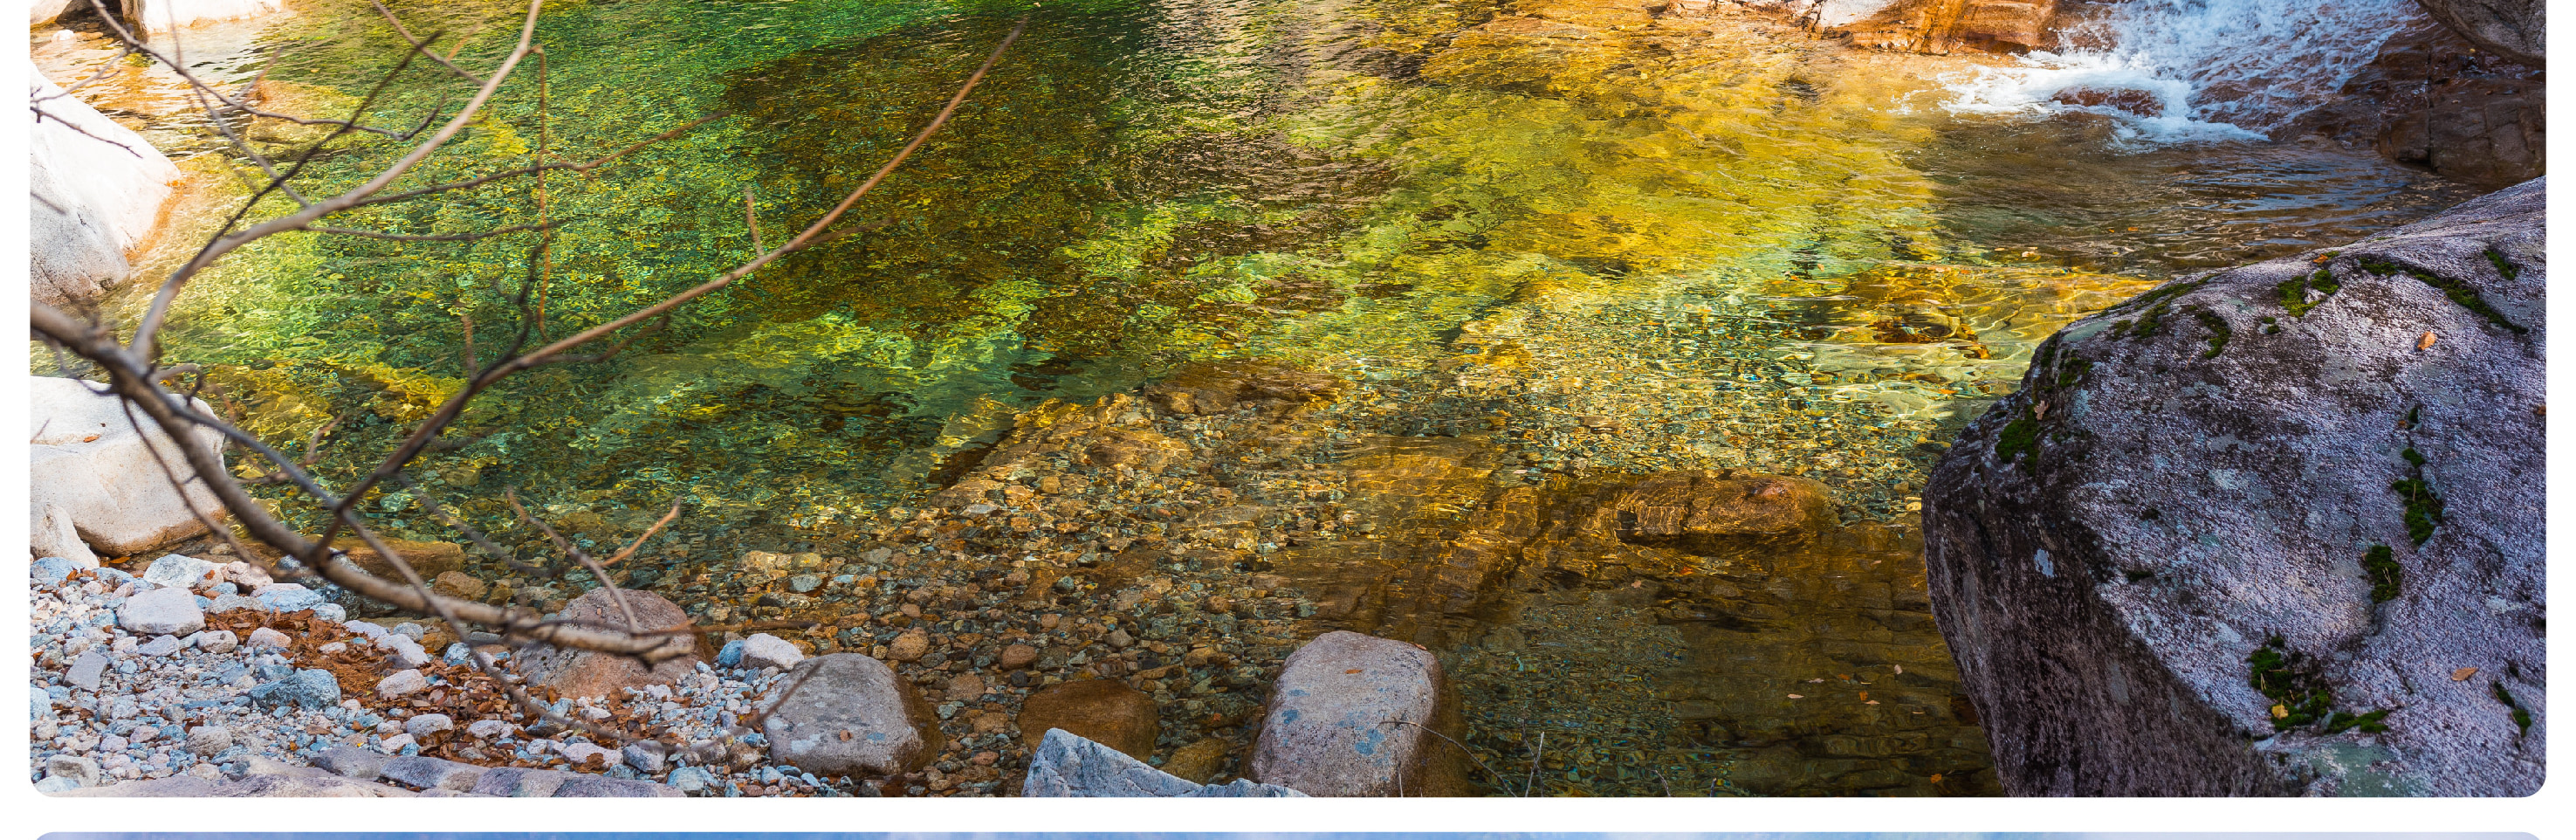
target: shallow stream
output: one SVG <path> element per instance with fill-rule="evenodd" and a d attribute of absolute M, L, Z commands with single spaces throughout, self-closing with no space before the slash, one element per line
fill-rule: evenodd
<path fill-rule="evenodd" d="M 522 163 L 543 149 L 582 159 L 722 110 L 732 115 L 597 173 L 358 213 L 348 226 L 424 234 L 558 220 L 561 234 L 532 273 L 530 236 L 467 244 L 280 237 L 234 255 L 188 299 L 171 353 L 212 367 L 263 436 L 294 442 L 338 418 L 319 468 L 342 476 L 456 387 L 468 315 L 487 354 L 517 326 L 506 297 L 533 273 L 552 335 L 595 322 L 700 281 L 755 254 L 745 196 L 771 244 L 812 218 L 899 146 L 1025 11 L 1029 30 L 949 126 L 843 223 L 852 232 L 687 311 L 613 363 L 539 371 L 494 397 L 417 473 L 432 492 L 491 522 L 505 485 L 596 545 L 626 540 L 680 499 L 682 542 L 722 558 L 745 550 L 851 552 L 867 522 L 964 476 L 1029 408 L 1125 392 L 1193 361 L 1275 359 L 1353 383 L 1323 414 L 1335 441 L 1288 457 L 1386 483 L 1350 503 L 1396 557 L 1407 534 L 1454 534 L 1509 487 L 1564 488 L 1613 474 L 1729 469 L 1811 477 L 1831 487 L 1841 524 L 1797 546 L 1663 558 L 1584 579 L 1501 582 L 1433 634 L 1358 605 L 1301 627 L 1356 626 L 1437 644 L 1460 685 L 1486 791 L 1507 794 L 1995 794 L 1984 746 L 1923 597 L 1915 494 L 1950 430 L 2014 387 L 2034 345 L 2062 324 L 2175 276 L 2349 240 L 2427 215 L 2476 191 L 2319 141 L 2274 142 L 2083 108 L 1960 107 L 2019 62 L 1861 51 L 1756 17 L 1648 13 L 1641 3 L 1219 0 L 1004 2 L 595 0 L 547 11 L 543 118 L 534 74 L 415 182 Z M 254 35 L 208 35 L 209 72 L 261 83 L 269 108 L 345 109 L 399 52 L 363 3 L 317 0 Z M 464 39 L 460 61 L 488 65 L 516 27 L 509 3 L 403 3 L 412 30 Z M 176 152 L 214 147 L 160 82 L 132 69 L 103 104 Z M 1354 555 L 1327 545 L 1262 560 L 1329 607 Z M 235 201 L 221 153 L 199 153 L 179 229 L 199 229 Z M 391 143 L 342 141 L 313 163 L 317 183 L 344 183 L 397 153 Z M 60 80 L 100 66 L 96 36 L 37 34 L 38 62 Z M 415 68 L 387 92 L 387 121 L 412 120 L 456 84 Z M 453 540 L 398 492 L 375 507 L 389 532 Z M 265 149 L 310 137 L 251 126 Z"/>

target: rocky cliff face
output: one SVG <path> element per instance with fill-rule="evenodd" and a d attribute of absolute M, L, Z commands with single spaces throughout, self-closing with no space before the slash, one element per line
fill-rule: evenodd
<path fill-rule="evenodd" d="M 2534 69 L 2543 68 L 2545 39 L 2545 0 L 2417 0 L 2424 10 L 2480 47 L 2497 53 Z"/>
<path fill-rule="evenodd" d="M 2450 178 L 2495 186 L 2514 184 L 2545 173 L 2545 85 L 2542 71 L 2516 63 L 2499 53 L 2483 50 L 2459 32 L 2430 20 L 2420 20 L 2382 45 L 2379 55 L 2344 84 L 2339 92 L 2277 133 L 2278 138 L 2316 133 L 2349 146 L 2371 147 L 2393 160 L 2425 167 Z"/>
<path fill-rule="evenodd" d="M 1966 50 L 2014 54 L 2050 47 L 2053 39 L 2052 22 L 2058 12 L 2059 0 L 1896 0 L 1866 17 L 1837 28 L 1861 45 L 1921 52 L 1944 53 Z"/>
<path fill-rule="evenodd" d="M 2179 280 L 2069 327 L 2042 347 L 2020 389 L 1969 427 L 1934 472 L 1926 496 L 1927 561 L 1936 613 L 1991 738 L 1998 772 L 2010 792 L 2027 795 L 2179 795 L 2306 794 L 2529 795 L 2542 782 L 2545 733 L 2543 634 L 2544 184 L 2537 179 L 2355 245 Z"/>

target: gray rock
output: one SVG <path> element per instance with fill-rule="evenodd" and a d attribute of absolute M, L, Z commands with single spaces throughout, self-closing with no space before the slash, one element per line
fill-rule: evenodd
<path fill-rule="evenodd" d="M 228 653 L 238 648 L 238 637 L 233 632 L 226 630 L 204 630 L 190 637 L 189 642 L 208 653 L 219 654 Z"/>
<path fill-rule="evenodd" d="M 340 690 L 336 679 L 330 671 L 319 669 L 305 669 L 290 676 L 254 686 L 246 692 L 254 705 L 263 708 L 274 708 L 291 705 L 306 709 L 326 709 L 340 703 Z"/>
<path fill-rule="evenodd" d="M 1304 797 L 1303 793 L 1288 788 L 1241 780 L 1225 786 L 1200 785 L 1164 772 L 1113 748 L 1058 729 L 1049 729 L 1032 758 L 1020 794 L 1025 797 Z"/>
<path fill-rule="evenodd" d="M 381 777 L 386 766 L 394 756 L 361 747 L 342 745 L 326 749 L 316 754 L 312 759 L 315 766 L 344 777 L 370 781 Z"/>
<path fill-rule="evenodd" d="M 415 639 L 401 635 L 388 635 L 380 646 L 388 651 L 390 660 L 403 668 L 419 668 L 430 664 L 433 658 Z"/>
<path fill-rule="evenodd" d="M 185 740 L 185 747 L 192 753 L 202 756 L 211 756 L 216 755 L 231 747 L 234 742 L 233 732 L 228 728 L 218 725 L 200 725 L 190 729 Z"/>
<path fill-rule="evenodd" d="M 212 605 L 204 608 L 208 612 L 219 613 L 242 609 L 260 610 L 265 611 L 265 607 L 256 599 L 246 595 L 234 594 L 226 594 L 213 599 Z"/>
<path fill-rule="evenodd" d="M 251 774 L 234 781 L 218 783 L 186 774 L 153 780 L 131 781 L 102 787 L 77 789 L 53 795 L 71 797 L 229 798 L 405 798 L 417 795 L 405 789 L 324 774 L 311 775 Z"/>
<path fill-rule="evenodd" d="M 673 770 L 667 778 L 668 785 L 685 794 L 694 793 L 712 788 L 715 784 L 715 776 L 704 767 L 686 766 Z"/>
<path fill-rule="evenodd" d="M 2532 68 L 2544 68 L 2545 26 L 2545 0 L 2417 0 L 2424 10 L 2470 42 Z"/>
<path fill-rule="evenodd" d="M 621 758 L 626 765 L 642 773 L 660 775 L 668 765 L 669 746 L 660 741 L 640 740 L 625 745 L 621 751 Z"/>
<path fill-rule="evenodd" d="M 428 685 L 426 676 L 414 669 L 406 669 L 389 675 L 379 682 L 376 688 L 376 693 L 380 698 L 387 699 L 401 697 L 426 689 Z"/>
<path fill-rule="evenodd" d="M 765 668 L 776 668 L 782 671 L 790 670 L 807 657 L 790 642 L 766 633 L 756 633 L 742 640 L 739 662 L 739 666 L 747 670 L 759 670 Z"/>
<path fill-rule="evenodd" d="M 147 656 L 164 657 L 176 654 L 186 647 L 176 636 L 163 635 L 155 637 L 137 646 L 136 652 Z"/>
<path fill-rule="evenodd" d="M 2535 180 L 2351 246 L 2188 278 L 2071 325 L 2040 348 L 2021 388 L 1966 429 L 1932 474 L 1924 509 L 1931 602 L 1988 734 L 2003 787 L 2015 795 L 2197 796 L 2302 793 L 2525 796 L 2543 779 L 2544 330 L 2543 181 Z"/>
<path fill-rule="evenodd" d="M 433 713 L 414 715 L 403 722 L 403 731 L 417 738 L 425 738 L 433 734 L 450 730 L 454 728 L 453 720 L 449 715 Z"/>
<path fill-rule="evenodd" d="M 681 797 L 683 793 L 672 787 L 642 780 L 620 779 L 588 774 L 574 774 L 573 778 L 564 779 L 551 794 L 557 798 L 644 798 Z"/>
<path fill-rule="evenodd" d="M 551 797 L 563 782 L 577 775 L 560 771 L 507 767 L 487 769 L 469 791 L 474 794 L 500 797 L 535 798 Z"/>
<path fill-rule="evenodd" d="M 1290 655 L 1274 687 L 1266 717 L 1244 776 L 1260 782 L 1293 788 L 1315 796 L 1456 796 L 1468 793 L 1459 751 L 1433 732 L 1458 740 L 1463 728 L 1437 658 L 1416 645 L 1344 631 L 1327 632 Z"/>
<path fill-rule="evenodd" d="M 126 600 L 118 612 L 119 626 L 136 635 L 190 635 L 204 628 L 203 613 L 192 594 L 185 590 L 172 588 L 161 588 L 138 594 Z"/>
<path fill-rule="evenodd" d="M 76 657 L 66 673 L 65 679 L 68 684 L 86 690 L 96 690 L 100 687 L 105 669 L 109 663 L 109 659 L 94 646 Z"/>
<path fill-rule="evenodd" d="M 839 653 L 807 659 L 778 681 L 779 686 L 796 686 L 765 720 L 764 733 L 771 746 L 771 760 L 823 776 L 885 775 L 917 769 L 931 758 L 938 740 L 935 716 L 910 682 L 899 679 L 885 663 L 861 654 Z"/>
<path fill-rule="evenodd" d="M 382 778 L 416 788 L 428 789 L 437 788 L 459 791 L 472 791 L 485 771 L 484 767 L 431 757 L 414 755 L 395 757 L 383 764 L 381 771 Z"/>
<path fill-rule="evenodd" d="M 82 756 L 58 754 L 47 758 L 45 765 L 45 775 L 50 778 L 61 778 L 69 780 L 77 787 L 95 787 L 100 783 L 101 771 L 95 760 Z"/>
<path fill-rule="evenodd" d="M 221 566 L 208 561 L 176 554 L 168 554 L 154 561 L 146 570 L 141 578 L 156 585 L 191 590 Z"/>
<path fill-rule="evenodd" d="M 62 582 L 79 567 L 72 561 L 66 558 L 50 556 L 40 558 L 31 564 L 31 583 L 37 587 L 48 586 Z"/>
<path fill-rule="evenodd" d="M 254 589 L 253 598 L 265 609 L 278 612 L 290 612 L 315 608 L 327 602 L 323 596 L 300 584 L 290 583 L 273 583 Z"/>

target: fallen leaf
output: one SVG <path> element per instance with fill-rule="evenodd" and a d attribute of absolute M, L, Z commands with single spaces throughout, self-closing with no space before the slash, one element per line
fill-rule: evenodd
<path fill-rule="evenodd" d="M 1929 777 L 1929 781 L 1934 784 L 1938 784 L 1944 779 L 1943 774 L 1935 773 Z"/>
<path fill-rule="evenodd" d="M 1359 674 L 1363 672 L 1363 669 L 1349 669 L 1345 671 L 1345 674 Z"/>
<path fill-rule="evenodd" d="M 2271 715 L 2274 719 L 2284 719 L 2290 714 L 2285 704 L 2276 704 L 2270 709 Z"/>
<path fill-rule="evenodd" d="M 2475 667 L 2464 667 L 2456 669 L 2452 672 L 2451 677 L 2454 681 L 2466 681 L 2477 673 L 2479 669 Z"/>
<path fill-rule="evenodd" d="M 2415 348 L 2420 351 L 2428 349 L 2436 343 L 2436 334 L 2431 331 L 2427 331 L 2422 334 Z"/>
<path fill-rule="evenodd" d="M 85 443 L 89 442 L 93 442 L 99 439 L 101 436 L 93 434 L 83 438 L 81 442 Z"/>

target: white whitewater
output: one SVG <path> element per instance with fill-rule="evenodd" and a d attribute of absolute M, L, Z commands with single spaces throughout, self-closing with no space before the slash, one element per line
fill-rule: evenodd
<path fill-rule="evenodd" d="M 2081 89 L 2153 92 L 2161 109 L 2146 117 L 2097 106 L 2094 110 L 2118 114 L 2147 139 L 2252 138 L 2283 125 L 2341 87 L 2394 34 L 2423 18 L 2414 0 L 2128 0 L 2100 19 L 2061 36 L 2068 41 L 2106 46 L 2024 56 L 2015 66 L 1985 70 L 1952 83 L 1952 110 L 1971 113 L 2043 113 L 2077 107 L 2050 101 L 2059 92 Z"/>

